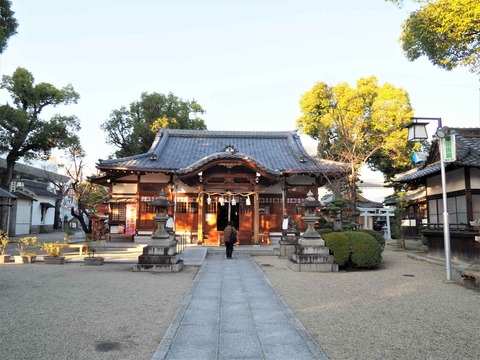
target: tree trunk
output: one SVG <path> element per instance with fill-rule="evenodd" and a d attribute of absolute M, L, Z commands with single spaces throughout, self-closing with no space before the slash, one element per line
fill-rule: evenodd
<path fill-rule="evenodd" d="M 73 206 L 71 210 L 71 215 L 78 220 L 81 226 L 84 233 L 90 233 L 89 229 L 86 223 L 85 224 L 84 215 L 83 217 L 84 212 L 81 208 L 79 205 L 78 211 L 79 210 L 78 214 L 75 212 Z"/>
<path fill-rule="evenodd" d="M 8 191 L 9 191 L 10 185 L 13 178 L 14 169 L 16 162 L 19 158 L 15 156 L 11 156 L 11 154 L 9 154 L 6 159 L 6 169 L 1 178 L 0 186 L 4 189 Z"/>
<path fill-rule="evenodd" d="M 56 229 L 60 229 L 60 210 L 62 201 L 62 197 L 58 197 L 55 201 L 55 211 L 53 228 Z"/>

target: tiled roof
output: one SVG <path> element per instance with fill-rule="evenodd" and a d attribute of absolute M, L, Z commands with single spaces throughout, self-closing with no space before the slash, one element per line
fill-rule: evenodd
<path fill-rule="evenodd" d="M 461 167 L 475 167 L 480 168 L 480 128 L 451 128 L 453 134 L 455 134 L 457 159 L 451 163 L 447 163 L 446 167 L 452 166 Z M 420 179 L 439 172 L 441 171 L 440 161 L 432 162 L 427 161 L 421 168 L 412 170 L 402 174 L 399 174 L 393 179 L 397 182 L 407 182 Z M 432 159 L 438 151 L 438 147 L 435 143 L 431 148 L 431 151 L 428 159 Z"/>
<path fill-rule="evenodd" d="M 67 176 L 59 174 L 40 168 L 24 164 L 17 162 L 14 168 L 14 174 L 18 175 L 22 178 L 33 178 L 45 181 L 51 181 L 55 180 L 56 181 L 67 182 L 71 179 Z M 0 173 L 4 172 L 7 166 L 6 159 L 0 157 Z"/>
<path fill-rule="evenodd" d="M 126 169 L 136 171 L 170 171 L 180 173 L 190 172 L 213 160 L 222 159 L 244 159 L 253 163 L 260 168 L 272 174 L 278 175 L 285 172 L 304 173 L 339 172 L 343 170 L 343 164 L 335 162 L 319 160 L 308 155 L 302 145 L 299 137 L 295 131 L 289 132 L 272 131 L 268 132 L 223 131 L 162 129 L 158 134 L 151 148 L 148 153 L 118 159 L 100 160 L 96 167 L 102 170 Z"/>
<path fill-rule="evenodd" d="M 17 197 L 6 190 L 2 188 L 0 188 L 0 198 L 10 198 L 14 199 Z"/>
<path fill-rule="evenodd" d="M 36 195 L 37 196 L 52 197 L 56 197 L 58 196 L 54 193 L 48 190 L 48 184 L 29 180 L 21 180 L 24 184 L 24 188 L 30 191 Z"/>

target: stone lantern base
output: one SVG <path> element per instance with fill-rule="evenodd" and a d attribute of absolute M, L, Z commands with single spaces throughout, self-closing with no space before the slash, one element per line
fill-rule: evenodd
<path fill-rule="evenodd" d="M 136 271 L 165 272 L 178 272 L 182 270 L 183 266 L 183 260 L 180 259 L 180 254 L 176 251 L 177 241 L 172 239 L 166 239 L 164 240 L 152 240 L 148 242 L 151 243 L 143 248 L 143 254 L 139 256 L 138 263 L 134 266 L 133 270 Z"/>
<path fill-rule="evenodd" d="M 294 271 L 317 272 L 338 272 L 338 265 L 334 263 L 332 254 L 330 256 L 330 251 L 323 240 L 320 235 L 316 234 L 311 237 L 305 237 L 305 233 L 304 236 L 300 238 L 295 246 L 294 252 L 290 254 L 289 258 L 288 267 Z"/>
<path fill-rule="evenodd" d="M 323 245 L 315 245 L 303 246 L 305 245 L 297 245 L 295 251 L 290 256 L 288 264 L 289 268 L 295 271 L 322 272 L 338 272 L 338 265 L 333 263 L 333 256 L 329 254 L 329 248 Z"/>

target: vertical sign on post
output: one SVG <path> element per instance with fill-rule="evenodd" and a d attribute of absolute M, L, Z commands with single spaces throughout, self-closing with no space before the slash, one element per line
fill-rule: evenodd
<path fill-rule="evenodd" d="M 125 233 L 128 234 L 135 234 L 136 211 L 136 204 L 134 203 L 127 203 L 126 206 L 126 226 Z"/>
<path fill-rule="evenodd" d="M 455 136 L 450 134 L 450 135 L 445 136 L 445 138 L 441 140 L 442 150 L 444 154 L 444 162 L 454 162 L 456 159 L 456 147 Z"/>

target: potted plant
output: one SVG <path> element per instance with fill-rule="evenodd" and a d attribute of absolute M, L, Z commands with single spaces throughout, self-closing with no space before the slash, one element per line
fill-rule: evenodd
<path fill-rule="evenodd" d="M 9 238 L 7 234 L 4 230 L 0 230 L 0 263 L 6 263 L 10 262 L 10 255 L 7 255 L 6 252 L 6 248 L 9 242 Z"/>
<path fill-rule="evenodd" d="M 60 265 L 65 263 L 65 258 L 62 254 L 58 245 L 58 242 L 53 243 L 49 242 L 44 242 L 42 248 L 41 246 L 41 250 L 45 251 L 46 255 L 44 257 L 44 263 L 47 264 L 55 264 Z"/>
<path fill-rule="evenodd" d="M 84 258 L 84 261 L 85 265 L 103 265 L 104 263 L 104 259 L 106 258 L 99 256 L 95 257 L 95 252 L 96 254 L 99 247 L 98 244 L 98 239 L 97 242 L 97 246 L 90 245 L 92 244 L 92 238 L 91 234 L 85 234 L 85 241 L 88 245 L 88 256 Z"/>
<path fill-rule="evenodd" d="M 37 254 L 36 253 L 39 246 L 37 242 L 37 237 L 23 237 L 18 240 L 16 244 L 16 248 L 20 254 L 13 257 L 16 264 L 17 263 L 30 263 L 35 262 Z"/>

